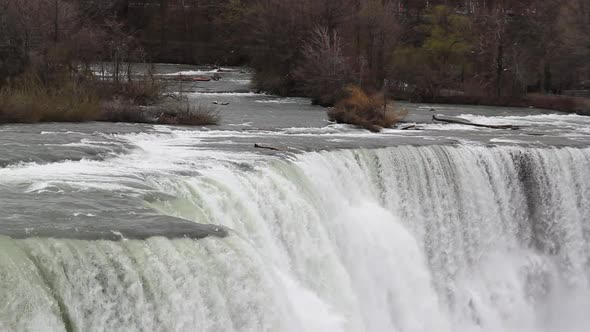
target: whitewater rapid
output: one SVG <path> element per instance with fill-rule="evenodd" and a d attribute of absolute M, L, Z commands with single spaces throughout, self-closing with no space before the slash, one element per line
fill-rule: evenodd
<path fill-rule="evenodd" d="M 212 331 L 522 331 L 529 332 L 586 331 L 590 321 L 590 148 L 459 145 L 401 146 L 378 149 L 333 150 L 278 157 L 193 150 L 182 143 L 174 150 L 134 134 L 129 138 L 141 151 L 105 161 L 68 162 L 64 165 L 26 165 L 0 170 L 0 186 L 26 178 L 60 187 L 60 180 L 71 190 L 105 189 L 142 199 L 145 206 L 159 214 L 198 223 L 219 225 L 229 228 L 229 236 L 200 239 L 154 237 L 146 240 L 92 241 L 73 239 L 0 237 L 0 330 L 88 331 L 119 330 Z M 143 190 L 160 195 L 140 195 Z"/>

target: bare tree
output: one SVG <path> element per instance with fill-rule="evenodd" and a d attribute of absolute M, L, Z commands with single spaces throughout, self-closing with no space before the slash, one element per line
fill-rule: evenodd
<path fill-rule="evenodd" d="M 391 1 L 371 0 L 365 0 L 362 5 L 359 13 L 360 23 L 360 50 L 359 57 L 366 59 L 370 76 L 373 80 L 372 84 L 380 85 L 385 77 L 385 69 L 387 64 L 391 58 L 399 39 L 399 25 L 397 15 L 397 8 L 395 2 Z"/>
<path fill-rule="evenodd" d="M 302 83 L 300 87 L 305 94 L 313 98 L 314 103 L 325 105 L 329 105 L 334 103 L 337 96 L 342 90 L 346 83 L 350 82 L 351 76 L 351 71 L 342 50 L 342 40 L 336 30 L 330 31 L 325 27 L 316 27 L 311 34 L 310 39 L 303 45 L 301 64 L 295 72 L 295 78 Z"/>

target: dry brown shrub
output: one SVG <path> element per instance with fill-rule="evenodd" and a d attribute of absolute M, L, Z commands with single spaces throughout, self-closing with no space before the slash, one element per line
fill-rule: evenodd
<path fill-rule="evenodd" d="M 143 77 L 143 78 L 126 83 L 123 87 L 123 92 L 126 98 L 132 99 L 136 104 L 141 105 L 147 105 L 155 102 L 162 98 L 164 91 L 165 87 L 163 83 L 152 78 L 147 77 Z"/>
<path fill-rule="evenodd" d="M 156 103 L 163 98 L 164 94 L 165 86 L 164 82 L 145 76 L 131 81 L 123 82 L 102 81 L 96 80 L 93 82 L 96 93 L 103 99 L 115 99 L 117 98 L 131 101 L 137 105 L 148 105 Z"/>
<path fill-rule="evenodd" d="M 220 114 L 218 109 L 212 106 L 199 104 L 197 105 L 191 105 L 187 102 L 170 111 L 162 112 L 157 121 L 158 124 L 177 125 L 189 125 L 193 126 L 200 125 L 215 125 L 219 123 L 220 119 Z"/>
<path fill-rule="evenodd" d="M 386 100 L 382 93 L 368 94 L 358 86 L 351 86 L 346 89 L 347 93 L 347 97 L 337 102 L 334 108 L 330 109 L 328 112 L 329 119 L 338 123 L 352 124 L 374 132 L 379 132 L 384 128 L 388 128 L 402 120 L 408 113 L 403 109 L 397 109 L 392 102 L 385 103 Z"/>
<path fill-rule="evenodd" d="M 131 100 L 119 98 L 116 98 L 112 100 L 101 103 L 101 121 L 110 122 L 146 123 L 151 123 L 153 122 L 140 107 L 134 104 Z"/>

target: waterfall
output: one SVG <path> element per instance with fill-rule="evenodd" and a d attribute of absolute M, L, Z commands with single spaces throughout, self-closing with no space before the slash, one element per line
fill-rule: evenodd
<path fill-rule="evenodd" d="M 147 177 L 144 184 L 164 194 L 144 203 L 160 213 L 200 223 L 222 225 L 231 230 L 225 238 L 210 237 L 202 240 L 154 238 L 145 240 L 101 241 L 0 237 L 0 330 L 77 330 L 276 331 L 543 331 L 586 331 L 590 323 L 590 196 L 590 149 L 501 146 L 403 146 L 372 150 L 346 150 L 308 153 L 295 157 L 245 165 L 231 162 L 201 169 L 198 175 Z"/>

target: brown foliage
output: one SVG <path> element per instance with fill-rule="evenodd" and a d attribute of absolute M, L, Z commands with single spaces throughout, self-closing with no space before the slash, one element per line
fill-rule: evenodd
<path fill-rule="evenodd" d="M 530 101 L 530 105 L 539 108 L 557 110 L 565 112 L 572 112 L 585 115 L 590 115 L 590 99 L 565 96 L 547 95 L 536 94 L 532 94 L 526 98 Z"/>
<path fill-rule="evenodd" d="M 123 91 L 126 97 L 132 99 L 136 104 L 143 105 L 147 105 L 153 103 L 157 101 L 162 97 L 164 88 L 164 83 L 153 80 L 143 79 L 141 80 L 137 80 L 131 81 L 124 85 L 124 89 Z"/>
<path fill-rule="evenodd" d="M 356 86 L 347 87 L 348 96 L 336 103 L 336 106 L 328 111 L 328 116 L 331 121 L 356 125 L 365 129 L 375 132 L 379 132 L 383 128 L 388 128 L 402 120 L 407 114 L 406 110 L 397 109 L 390 103 L 386 105 L 384 96 L 380 93 L 372 94 L 368 94 L 360 88 Z"/>
<path fill-rule="evenodd" d="M 141 123 L 153 123 L 155 119 L 150 119 L 148 115 L 137 105 L 128 99 L 116 98 L 112 100 L 101 103 L 101 115 L 100 120 L 107 122 L 118 122 Z"/>
<path fill-rule="evenodd" d="M 162 112 L 157 121 L 158 124 L 177 125 L 189 125 L 193 126 L 215 125 L 219 123 L 220 119 L 219 111 L 215 107 L 204 105 L 190 105 L 188 102 L 179 106 L 171 111 Z"/>
<path fill-rule="evenodd" d="M 61 80 L 57 87 L 47 86 L 36 76 L 28 73 L 11 86 L 6 86 L 0 90 L 0 123 L 24 123 L 47 122 L 79 122 L 95 120 L 99 118 L 99 98 L 88 88 L 67 77 Z"/>
<path fill-rule="evenodd" d="M 92 84 L 96 92 L 102 100 L 116 100 L 123 101 L 137 105 L 149 105 L 157 103 L 164 96 L 165 88 L 165 83 L 156 79 L 152 76 L 144 76 L 136 77 L 135 79 L 117 83 L 109 80 L 100 80 L 95 77 L 87 84 Z"/>

